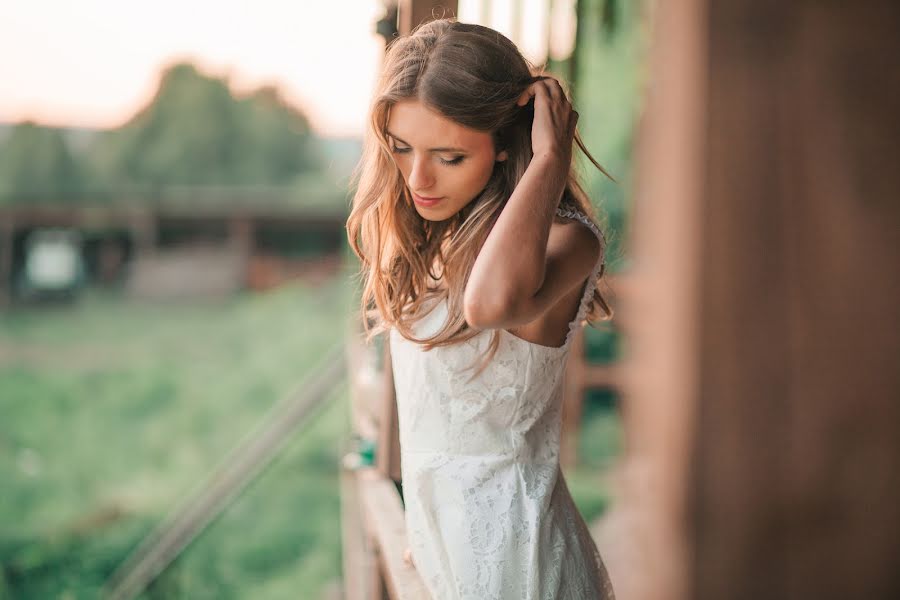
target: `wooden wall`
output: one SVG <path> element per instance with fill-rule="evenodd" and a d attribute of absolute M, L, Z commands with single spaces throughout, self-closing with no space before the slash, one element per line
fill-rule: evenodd
<path fill-rule="evenodd" d="M 628 451 L 652 461 L 653 493 L 640 499 L 652 540 L 647 574 L 654 582 L 651 598 L 744 599 L 900 598 L 900 259 L 900 5 L 893 1 L 784 3 L 770 0 L 660 2 L 655 13 L 651 82 L 640 130 L 632 242 L 635 268 L 630 340 L 625 399 Z"/>

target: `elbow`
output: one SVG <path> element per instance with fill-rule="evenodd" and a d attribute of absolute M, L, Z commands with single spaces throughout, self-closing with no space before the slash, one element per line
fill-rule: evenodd
<path fill-rule="evenodd" d="M 470 301 L 466 301 L 463 308 L 464 316 L 466 322 L 472 329 L 486 329 L 485 320 L 481 311 L 480 308 Z"/>
<path fill-rule="evenodd" d="M 464 296 L 463 307 L 464 317 L 469 326 L 476 329 L 492 329 L 506 326 L 511 314 L 511 304 L 501 298 L 490 298 L 478 297 L 466 292 Z"/>

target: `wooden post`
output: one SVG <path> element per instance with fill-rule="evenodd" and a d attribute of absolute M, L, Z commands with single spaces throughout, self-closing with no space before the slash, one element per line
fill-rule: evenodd
<path fill-rule="evenodd" d="M 622 411 L 627 439 L 625 462 L 639 466 L 647 481 L 632 481 L 619 491 L 618 502 L 633 507 L 646 537 L 642 564 L 638 568 L 647 580 L 646 593 L 637 600 L 679 600 L 691 598 L 686 574 L 690 559 L 687 542 L 688 525 L 684 500 L 688 483 L 690 422 L 695 412 L 697 358 L 697 304 L 702 213 L 698 198 L 701 192 L 705 64 L 705 0 L 688 0 L 679 4 L 661 2 L 653 13 L 658 22 L 648 24 L 656 34 L 649 61 L 653 85 L 648 87 L 643 118 L 637 130 L 636 179 L 632 231 L 628 242 L 633 257 L 628 299 L 620 309 L 624 315 L 623 332 L 630 344 L 623 361 Z"/>
<path fill-rule="evenodd" d="M 641 503 L 651 541 L 644 566 L 653 588 L 645 599 L 793 599 L 894 598 L 900 596 L 900 513 L 895 506 L 900 495 L 900 311 L 900 242 L 900 173 L 894 164 L 900 153 L 900 121 L 897 117 L 900 63 L 900 14 L 891 0 L 853 4 L 686 0 L 659 4 L 648 100 L 640 130 L 633 238 L 636 304 L 642 313 L 631 322 L 626 421 L 630 451 L 650 459 L 652 489 L 627 500 Z"/>
<path fill-rule="evenodd" d="M 11 216 L 0 219 L 0 309 L 7 307 L 11 304 L 12 296 L 12 279 L 14 240 L 14 236 L 16 228 L 14 219 Z"/>
<path fill-rule="evenodd" d="M 229 245 L 236 249 L 240 259 L 242 277 L 241 286 L 246 287 L 251 280 L 251 260 L 254 250 L 254 224 L 251 218 L 242 215 L 240 216 L 232 216 L 229 221 Z"/>
<path fill-rule="evenodd" d="M 400 451 L 398 418 L 397 407 L 389 343 L 385 338 L 383 353 L 383 386 L 381 391 L 380 416 L 378 426 L 378 435 L 376 447 L 376 467 L 380 474 L 395 481 L 401 481 Z"/>
<path fill-rule="evenodd" d="M 152 211 L 142 212 L 129 216 L 130 227 L 129 228 L 134 241 L 134 251 L 132 260 L 138 260 L 140 256 L 148 256 L 156 253 L 157 239 L 157 217 Z"/>
<path fill-rule="evenodd" d="M 341 523 L 342 540 L 343 594 L 344 600 L 372 600 L 371 583 L 365 576 L 377 567 L 377 562 L 368 533 L 364 525 L 357 472 L 347 466 L 341 465 L 340 480 Z"/>
<path fill-rule="evenodd" d="M 458 5 L 457 0 L 400 0 L 398 16 L 399 20 L 399 35 L 406 35 L 410 33 L 420 24 L 444 16 L 449 17 L 457 15 Z"/>

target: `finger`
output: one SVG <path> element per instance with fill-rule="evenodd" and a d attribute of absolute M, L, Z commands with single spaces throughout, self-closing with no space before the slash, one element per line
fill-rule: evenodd
<path fill-rule="evenodd" d="M 523 106 L 529 102 L 531 98 L 535 96 L 538 90 L 542 85 L 540 81 L 535 81 L 529 85 L 526 89 L 520 96 L 516 103 L 520 106 Z"/>
<path fill-rule="evenodd" d="M 534 96 L 535 92 L 535 84 L 531 84 L 520 96 L 517 101 L 517 106 L 523 106 L 527 104 L 532 96 Z"/>
<path fill-rule="evenodd" d="M 549 98 L 549 93 L 544 85 L 540 82 L 534 82 L 522 95 L 517 102 L 521 106 L 527 104 L 532 97 L 537 101 L 538 96 L 545 99 Z"/>
<path fill-rule="evenodd" d="M 564 99 L 564 94 L 558 80 L 551 78 L 547 78 L 541 81 L 544 85 L 545 88 L 554 102 L 559 102 Z"/>
<path fill-rule="evenodd" d="M 547 77 L 542 80 L 554 101 L 563 103 L 568 103 L 568 98 L 560 80 L 554 77 Z"/>
<path fill-rule="evenodd" d="M 552 79 L 552 77 L 542 75 L 540 76 L 535 76 L 533 82 L 525 89 L 517 100 L 518 106 L 523 106 L 528 103 L 531 98 L 535 96 L 536 92 L 542 81 Z"/>

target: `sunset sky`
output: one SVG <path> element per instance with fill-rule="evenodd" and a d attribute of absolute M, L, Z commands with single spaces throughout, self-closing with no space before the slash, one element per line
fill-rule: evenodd
<path fill-rule="evenodd" d="M 381 0 L 160 0 L 144 3 L 110 0 L 11 0 L 0 3 L 0 124 L 30 119 L 49 125 L 105 128 L 120 125 L 151 98 L 162 67 L 176 60 L 191 59 L 207 74 L 228 76 L 234 90 L 241 91 L 267 84 L 276 84 L 288 99 L 307 113 L 315 130 L 325 136 L 360 135 L 384 44 L 374 32 L 374 25 L 383 12 Z M 523 50 L 530 59 L 546 52 L 546 38 L 542 32 L 546 1 L 525 1 L 521 28 Z M 511 36 L 511 0 L 493 0 L 487 24 Z M 476 21 L 482 15 L 479 0 L 460 0 L 459 20 Z M 566 1 L 554 3 L 565 8 Z"/>
<path fill-rule="evenodd" d="M 161 67 L 177 59 L 193 59 L 206 74 L 228 75 L 235 89 L 242 90 L 268 83 L 279 85 L 287 99 L 308 113 L 316 130 L 325 135 L 341 136 L 359 133 L 383 44 L 373 31 L 382 10 L 378 0 L 276 1 L 168 0 L 140 3 L 117 0 L 12 0 L 0 4 L 0 123 L 30 118 L 46 124 L 111 128 L 122 123 L 150 98 L 157 85 Z"/>

